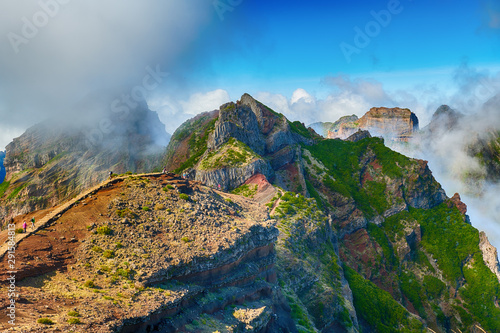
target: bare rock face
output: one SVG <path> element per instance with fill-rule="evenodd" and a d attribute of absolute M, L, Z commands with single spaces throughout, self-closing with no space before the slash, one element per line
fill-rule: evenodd
<path fill-rule="evenodd" d="M 419 122 L 417 116 L 408 109 L 379 107 L 374 107 L 367 112 L 362 118 L 349 121 L 342 121 L 339 125 L 337 130 L 328 132 L 328 138 L 339 138 L 344 140 L 354 134 L 359 130 L 366 130 L 376 136 L 382 136 L 397 141 L 407 141 L 419 128 Z M 350 119 L 343 117 L 347 120 Z"/>
<path fill-rule="evenodd" d="M 483 258 L 485 263 L 490 270 L 495 274 L 500 282 L 500 265 L 499 265 L 497 249 L 490 243 L 485 233 L 480 231 L 480 242 L 479 246 L 483 254 Z"/>
<path fill-rule="evenodd" d="M 276 170 L 294 162 L 298 159 L 297 151 L 294 147 L 301 143 L 311 144 L 314 131 L 310 131 L 301 125 L 299 130 L 297 124 L 289 122 L 283 115 L 275 112 L 256 100 L 248 94 L 244 94 L 237 103 L 230 102 L 221 106 L 219 111 L 210 116 L 213 122 L 213 128 L 207 125 L 203 132 L 206 137 L 206 150 L 201 149 L 197 151 L 193 150 L 194 143 L 200 138 L 185 136 L 185 144 L 191 152 L 184 157 L 193 159 L 191 163 L 176 163 L 175 167 L 188 171 L 189 177 L 193 178 L 211 186 L 221 185 L 224 190 L 233 189 L 243 184 L 246 180 L 258 173 L 262 174 L 268 179 L 274 179 Z M 183 155 L 181 144 L 172 143 L 167 150 L 167 166 L 172 165 L 170 156 Z M 179 130 L 174 133 L 173 142 L 178 142 L 177 138 L 189 128 L 195 128 L 196 120 L 190 120 L 181 126 Z"/>
<path fill-rule="evenodd" d="M 394 139 L 404 141 L 416 131 L 418 130 L 419 126 L 418 119 L 415 114 L 408 109 L 379 107 L 381 108 L 373 108 L 358 121 L 361 128 L 371 131 L 372 133 L 384 136 L 394 137 Z"/>
<path fill-rule="evenodd" d="M 461 198 L 459 194 L 457 193 L 455 193 L 451 200 L 460 212 L 461 214 L 465 215 L 467 212 L 467 205 L 461 201 Z"/>
<path fill-rule="evenodd" d="M 366 138 L 370 138 L 372 137 L 369 131 L 365 131 L 359 130 L 358 131 L 347 138 L 346 141 L 356 142 Z"/>

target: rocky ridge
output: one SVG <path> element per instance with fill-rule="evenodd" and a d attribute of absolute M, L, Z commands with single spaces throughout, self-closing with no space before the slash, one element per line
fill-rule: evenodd
<path fill-rule="evenodd" d="M 163 150 L 168 141 L 168 135 L 157 114 L 149 110 L 145 103 L 140 104 L 125 116 L 115 115 L 105 108 L 111 104 L 107 98 L 92 100 L 92 96 L 81 106 L 83 115 L 88 110 L 104 110 L 104 113 L 89 119 L 85 118 L 61 125 L 49 121 L 33 126 L 7 146 L 5 160 L 6 178 L 0 189 L 0 220 L 4 221 L 20 214 L 53 206 L 104 180 L 110 171 L 117 173 L 150 171 L 161 168 L 161 159 Z M 114 120 L 107 128 L 98 127 L 107 119 L 106 114 Z"/>
<path fill-rule="evenodd" d="M 58 329 L 64 331 L 76 328 L 96 332 L 147 332 L 151 330 L 199 332 L 221 328 L 237 331 L 246 327 L 256 331 L 280 325 L 273 317 L 273 313 L 280 312 L 282 323 L 287 321 L 286 307 L 282 309 L 279 292 L 272 288 L 276 280 L 274 244 L 279 233 L 264 207 L 243 197 L 216 192 L 198 183 L 189 182 L 173 175 L 149 177 L 130 177 L 108 186 L 78 203 L 61 215 L 49 226 L 24 239 L 16 249 L 19 262 L 23 262 L 17 276 L 21 297 L 18 301 L 18 312 L 27 314 L 17 317 L 18 327 L 34 332 Z M 54 324 L 47 326 L 35 323 L 38 317 L 50 319 Z M 5 256 L 0 265 L 8 265 Z M 77 321 L 70 318 L 78 318 L 79 325 L 70 324 Z M 9 300 L 2 299 L 3 308 Z"/>
<path fill-rule="evenodd" d="M 257 134 L 255 142 L 248 141 L 249 133 L 256 134 L 265 120 L 257 121 L 261 106 L 255 100 L 256 112 L 246 108 L 250 103 L 225 104 L 221 109 L 222 118 L 213 113 L 213 128 L 206 130 L 207 148 L 189 168 L 179 168 L 195 179 L 203 162 L 226 150 L 230 139 L 240 142 L 246 152 L 236 168 L 246 169 L 251 161 L 268 161 L 274 173 L 261 173 L 274 185 L 282 188 L 268 205 L 280 231 L 277 248 L 278 282 L 292 311 L 292 317 L 299 330 L 322 331 L 403 331 L 420 332 L 428 328 L 437 332 L 451 329 L 464 331 L 478 327 L 496 330 L 496 320 L 481 315 L 481 306 L 486 306 L 496 319 L 500 314 L 495 305 L 497 280 L 492 270 L 485 265 L 479 245 L 479 232 L 469 224 L 465 207 L 457 195 L 450 200 L 434 178 L 425 161 L 410 159 L 387 148 L 382 138 L 354 137 L 350 141 L 322 140 L 303 127 L 295 126 L 294 134 L 303 136 L 303 140 L 281 141 L 292 145 L 280 147 L 281 163 L 274 162 L 277 154 L 266 149 L 277 145 Z M 400 140 L 406 132 L 416 130 L 419 122 L 409 110 L 373 108 L 362 124 L 389 131 L 398 130 Z M 231 183 L 230 189 L 239 183 L 243 185 L 233 191 L 253 195 L 252 182 L 244 185 L 246 173 L 241 180 Z M 227 172 L 230 163 L 212 164 L 211 173 Z M 271 112 L 267 124 L 280 119 L 280 115 Z M 287 138 L 286 127 L 278 127 L 281 136 Z M 450 305 L 465 298 L 467 303 L 457 306 Z M 487 295 L 482 301 L 474 295 Z M 383 116 L 392 119 L 384 124 Z M 328 300 L 322 300 L 323 292 Z"/>

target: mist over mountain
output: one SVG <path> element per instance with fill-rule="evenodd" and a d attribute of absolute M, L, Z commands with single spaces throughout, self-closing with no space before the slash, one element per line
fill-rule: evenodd
<path fill-rule="evenodd" d="M 106 92 L 94 92 L 82 100 L 68 116 L 43 122 L 31 127 L 22 135 L 11 142 L 7 147 L 4 162 L 7 177 L 0 193 L 0 199 L 3 203 L 0 214 L 4 220 L 10 217 L 31 211 L 50 207 L 106 179 L 110 171 L 119 174 L 127 172 L 149 172 L 155 169 L 160 170 L 162 155 L 171 137 L 165 130 L 165 125 L 160 121 L 157 113 L 150 110 L 144 100 L 133 101 L 128 104 L 121 99 L 122 95 Z"/>

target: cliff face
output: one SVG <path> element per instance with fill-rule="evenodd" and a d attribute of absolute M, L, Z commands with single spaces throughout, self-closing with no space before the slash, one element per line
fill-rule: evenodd
<path fill-rule="evenodd" d="M 199 183 L 186 181 L 173 175 L 156 175 L 145 177 L 130 176 L 114 182 L 78 202 L 54 219 L 45 228 L 24 239 L 16 248 L 18 261 L 24 260 L 27 264 L 19 268 L 16 282 L 45 274 L 41 285 L 32 284 L 30 280 L 19 286 L 21 298 L 17 306 L 16 325 L 29 332 L 42 329 L 42 325 L 36 323 L 38 316 L 49 317 L 54 323 L 50 329 L 65 331 L 75 329 L 68 322 L 71 317 L 78 318 L 80 330 L 91 332 L 150 332 L 154 329 L 164 332 L 201 332 L 210 330 L 253 331 L 273 330 L 277 331 L 291 319 L 282 295 L 276 287 L 275 246 L 278 232 L 264 207 L 243 197 L 215 192 Z M 7 255 L 0 260 L 3 272 L 7 272 Z"/>
<path fill-rule="evenodd" d="M 141 172 L 159 168 L 163 150 L 169 138 L 157 114 L 149 110 L 144 102 L 124 115 L 117 114 L 107 111 L 111 102 L 105 99 L 95 101 L 91 100 L 81 105 L 83 116 L 86 110 L 103 110 L 102 114 L 76 119 L 71 122 L 60 122 L 48 121 L 34 126 L 8 145 L 4 162 L 7 174 L 3 190 L 0 191 L 0 219 L 5 219 L 20 214 L 54 205 L 105 179 L 110 171 L 116 173 Z"/>
<path fill-rule="evenodd" d="M 379 107 L 370 109 L 362 118 L 349 121 L 349 118 L 343 117 L 345 121 L 340 122 L 338 130 L 328 131 L 328 138 L 336 138 L 345 139 L 357 132 L 359 129 L 368 131 L 375 136 L 382 136 L 388 139 L 398 141 L 407 141 L 419 128 L 418 117 L 408 109 Z"/>
<path fill-rule="evenodd" d="M 188 172 L 193 178 L 200 174 L 207 183 L 223 181 L 229 171 L 236 175 L 228 178 L 238 180 L 229 184 L 229 189 L 253 176 L 248 182 L 234 191 L 259 198 L 259 187 L 251 182 L 257 173 L 282 188 L 268 204 L 271 216 L 278 221 L 277 264 L 279 285 L 291 309 L 296 327 L 300 330 L 341 331 L 405 331 L 420 332 L 427 327 L 435 331 L 458 330 L 467 331 L 477 326 L 497 330 L 500 313 L 495 304 L 497 280 L 491 258 L 495 254 L 491 250 L 481 252 L 478 231 L 471 226 L 466 215 L 466 208 L 457 195 L 450 200 L 433 177 L 425 161 L 410 159 L 387 148 L 381 138 L 371 138 L 364 132 L 355 133 L 364 126 L 386 134 L 397 133 L 395 140 L 418 129 L 418 120 L 409 110 L 374 108 L 355 124 L 347 122 L 339 125 L 339 131 L 354 130 L 350 141 L 326 140 L 308 136 L 309 132 L 302 126 L 289 131 L 286 125 L 293 126 L 272 112 L 260 118 L 266 109 L 258 103 L 239 102 L 224 105 L 207 140 L 207 149 Z M 483 305 L 493 314 L 494 320 L 480 314 Z M 281 143 L 275 144 L 272 127 Z M 489 296 L 479 300 L 478 294 Z M 272 168 L 264 168 L 266 161 Z M 479 319 L 471 321 L 472 315 Z"/>
<path fill-rule="evenodd" d="M 233 189 L 243 184 L 248 178 L 257 173 L 264 174 L 268 179 L 287 178 L 288 172 L 282 167 L 292 164 L 297 160 L 297 148 L 300 143 L 309 144 L 319 137 L 314 131 L 306 129 L 303 124 L 288 121 L 284 116 L 273 111 L 254 99 L 246 93 L 237 103 L 229 103 L 222 105 L 219 111 L 203 115 L 185 123 L 174 133 L 172 141 L 167 149 L 166 165 L 168 169 L 183 170 L 191 178 L 202 181 L 211 186 L 221 185 L 223 189 Z M 194 127 L 198 122 L 201 126 L 195 132 L 187 130 Z M 180 149 L 180 154 L 175 153 Z"/>

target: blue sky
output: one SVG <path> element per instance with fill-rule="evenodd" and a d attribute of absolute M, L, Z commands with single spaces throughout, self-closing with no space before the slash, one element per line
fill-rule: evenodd
<path fill-rule="evenodd" d="M 217 80 L 223 88 L 237 93 L 239 89 L 264 90 L 291 95 L 294 89 L 299 87 L 319 90 L 324 89 L 321 84 L 322 78 L 342 74 L 358 77 L 369 77 L 383 81 L 387 86 L 408 85 L 416 83 L 411 75 L 399 76 L 393 74 L 416 72 L 422 81 L 442 80 L 443 71 L 451 73 L 465 60 L 470 66 L 487 67 L 498 66 L 500 62 L 500 46 L 498 32 L 486 27 L 484 19 L 486 3 L 478 1 L 463 1 L 459 3 L 447 0 L 429 1 L 396 1 L 282 1 L 262 2 L 245 1 L 232 12 L 226 12 L 224 21 L 212 23 L 218 26 L 218 33 L 230 31 L 232 47 L 212 50 L 216 55 L 210 68 L 195 75 Z M 394 3 L 399 13 L 392 14 L 386 27 L 379 26 L 381 31 L 370 39 L 369 45 L 359 49 L 359 54 L 353 53 L 349 63 L 339 47 L 342 42 L 354 46 L 355 26 L 363 30 L 375 20 L 371 12 L 387 11 L 389 3 Z"/>
<path fill-rule="evenodd" d="M 148 68 L 159 68 L 169 76 L 145 96 L 151 108 L 157 112 L 170 133 L 185 120 L 200 112 L 210 110 L 247 92 L 292 119 L 310 123 L 316 121 L 333 121 L 345 114 L 363 114 L 373 106 L 398 106 L 411 108 L 425 124 L 439 104 L 447 104 L 469 113 L 497 92 L 500 86 L 500 5 L 498 0 L 460 1 L 441 0 L 361 1 L 299 1 L 203 0 L 97 1 L 61 3 L 34 35 L 15 47 L 9 36 L 13 34 L 23 37 L 24 24 L 46 10 L 39 3 L 58 3 L 59 0 L 24 3 L 14 0 L 4 0 L 0 4 L 0 149 L 32 125 L 45 119 L 71 114 L 71 106 L 90 92 L 103 89 L 140 86 Z M 347 59 L 340 45 L 349 45 L 358 49 Z M 368 32 L 368 38 L 356 40 L 359 30 Z M 383 17 L 379 24 L 372 13 Z"/>

